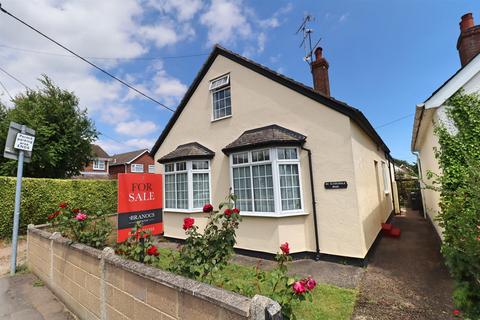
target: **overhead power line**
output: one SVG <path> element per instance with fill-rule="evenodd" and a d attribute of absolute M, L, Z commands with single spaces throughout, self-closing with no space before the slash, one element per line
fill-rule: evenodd
<path fill-rule="evenodd" d="M 196 53 L 198 54 L 182 55 L 163 56 L 153 57 L 136 57 L 132 58 L 116 57 L 107 57 L 85 56 L 84 58 L 88 59 L 99 60 L 142 60 L 149 61 L 154 60 L 177 59 L 204 56 L 208 55 L 208 53 Z M 14 50 L 32 53 L 39 54 L 55 56 L 65 57 L 72 58 L 76 58 L 71 55 L 52 52 L 23 48 L 14 47 L 1 44 L 0 47 L 9 49 Z"/>
<path fill-rule="evenodd" d="M 70 53 L 93 67 L 112 78 L 144 97 L 152 101 L 166 109 L 172 112 L 176 111 L 175 110 L 167 106 L 159 101 L 148 95 L 131 85 L 124 81 L 102 68 L 63 45 L 55 40 L 34 27 L 9 12 L 2 7 L 0 2 L 0 11 L 8 15 L 29 28 L 42 36 Z"/>
<path fill-rule="evenodd" d="M 414 115 L 414 113 L 413 113 L 406 115 L 399 118 L 386 123 L 379 126 L 375 127 L 375 129 L 378 129 L 395 123 L 410 117 Z"/>
<path fill-rule="evenodd" d="M 27 89 L 30 89 L 27 85 L 16 77 L 11 74 L 4 69 L 0 67 L 0 71 L 1 71 L 14 80 L 19 83 Z"/>
<path fill-rule="evenodd" d="M 8 90 L 3 83 L 3 82 L 0 81 L 0 85 L 6 93 L 7 93 L 11 100 L 13 100 L 13 98 L 9 92 Z"/>

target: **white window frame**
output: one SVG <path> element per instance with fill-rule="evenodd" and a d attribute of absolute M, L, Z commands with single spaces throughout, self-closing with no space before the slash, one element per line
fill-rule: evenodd
<path fill-rule="evenodd" d="M 232 91 L 230 83 L 230 74 L 228 73 L 215 78 L 211 80 L 210 79 L 209 88 L 211 99 L 211 108 L 212 112 L 211 115 L 211 120 L 212 122 L 232 117 L 233 112 L 232 107 Z M 230 89 L 230 114 L 222 117 L 216 118 L 215 119 L 214 98 L 214 93 L 226 89 Z M 226 77 L 227 80 L 226 83 L 213 87 L 213 83 L 218 80 L 219 80 Z"/>
<path fill-rule="evenodd" d="M 95 159 L 94 161 L 93 159 L 93 170 L 101 171 L 105 171 L 106 165 L 106 161 L 104 160 Z"/>
<path fill-rule="evenodd" d="M 144 165 L 142 164 L 131 164 L 130 167 L 131 165 L 131 170 L 129 170 L 133 173 L 144 173 Z M 139 169 L 135 169 L 133 168 L 139 167 L 141 166 L 141 172 Z"/>
<path fill-rule="evenodd" d="M 166 205 L 166 196 L 165 179 L 163 179 L 163 194 L 164 210 L 171 212 L 180 212 L 185 213 L 198 212 L 202 211 L 203 207 L 204 206 L 195 208 L 193 206 L 193 173 L 208 173 L 209 192 L 209 196 L 208 203 L 211 203 L 212 196 L 211 175 L 211 161 L 207 159 L 193 159 L 191 160 L 182 160 L 173 162 L 165 163 L 163 169 L 165 169 L 165 165 L 173 164 L 174 167 L 174 171 L 168 172 L 162 172 L 165 176 L 174 174 L 178 173 L 187 172 L 187 186 L 188 208 L 186 209 L 168 208 Z M 208 161 L 208 169 L 197 169 L 193 170 L 193 161 Z M 178 171 L 176 169 L 176 164 L 181 162 L 186 162 L 186 170 Z M 175 191 L 176 194 L 176 188 Z"/>
<path fill-rule="evenodd" d="M 387 165 L 385 161 L 381 161 L 381 167 L 383 179 L 384 187 L 384 192 L 385 194 L 389 194 L 390 193 L 389 182 L 389 172 L 387 169 Z"/>
<path fill-rule="evenodd" d="M 148 173 L 155 173 L 155 165 L 148 165 Z"/>
<path fill-rule="evenodd" d="M 274 191 L 274 205 L 275 209 L 274 212 L 241 211 L 240 215 L 247 216 L 272 217 L 278 217 L 302 215 L 306 215 L 304 203 L 304 197 L 302 183 L 302 174 L 300 154 L 300 150 L 298 147 L 282 146 L 277 147 L 251 149 L 250 150 L 237 152 L 230 154 L 229 158 L 230 164 L 230 184 L 232 192 L 235 193 L 233 179 L 233 168 L 242 167 L 250 167 L 250 178 L 252 197 L 252 208 L 254 211 L 253 180 L 252 165 L 271 164 L 272 166 L 272 175 Z M 300 202 L 301 208 L 293 210 L 282 210 L 279 167 L 280 164 L 294 164 L 298 165 L 299 184 L 300 192 Z M 297 159 L 278 159 L 277 149 L 281 149 L 283 148 L 292 148 L 296 149 L 297 155 Z M 269 149 L 270 160 L 264 161 L 252 162 L 252 152 Z M 233 164 L 233 154 L 248 153 L 248 163 L 237 164 Z"/>

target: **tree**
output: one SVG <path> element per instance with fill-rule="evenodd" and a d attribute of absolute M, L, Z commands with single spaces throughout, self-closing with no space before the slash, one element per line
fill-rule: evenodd
<path fill-rule="evenodd" d="M 98 134 L 93 123 L 88 117 L 86 111 L 80 109 L 78 99 L 73 92 L 61 89 L 52 82 L 45 74 L 40 80 L 41 87 L 36 90 L 29 90 L 16 96 L 13 101 L 15 107 L 4 110 L 2 117 L 2 108 L 0 108 L 0 145 L 4 147 L 8 129 L 9 123 L 13 121 L 27 126 L 34 129 L 36 133 L 32 162 L 24 167 L 25 176 L 35 177 L 62 178 L 78 175 L 91 156 L 91 143 L 96 139 Z M 6 159 L 2 157 L 0 161 L 0 175 L 16 175 L 16 161 Z"/>
<path fill-rule="evenodd" d="M 440 206 L 441 210 L 438 216 L 439 223 L 444 229 L 443 235 L 442 252 L 445 257 L 447 265 L 456 283 L 454 295 L 456 305 L 464 312 L 465 318 L 480 319 L 480 98 L 477 94 L 467 95 L 462 92 L 458 92 L 447 101 L 447 113 L 453 124 L 440 124 L 435 127 L 435 132 L 439 139 L 440 148 L 435 152 L 442 174 L 437 176 L 429 171 L 428 177 L 435 177 L 433 188 L 441 192 Z"/>

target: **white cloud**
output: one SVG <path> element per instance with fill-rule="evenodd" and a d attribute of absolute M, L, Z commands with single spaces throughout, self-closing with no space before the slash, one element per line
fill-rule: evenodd
<path fill-rule="evenodd" d="M 131 119 L 133 116 L 133 114 L 131 110 L 131 107 L 127 106 L 119 105 L 120 106 L 115 105 L 111 105 L 109 106 L 105 106 L 101 111 L 101 120 L 106 123 L 111 124 L 117 124 L 117 123 Z"/>
<path fill-rule="evenodd" d="M 343 14 L 339 17 L 338 22 L 340 23 L 345 22 L 348 18 L 350 14 L 349 12 Z"/>
<path fill-rule="evenodd" d="M 126 140 L 121 143 L 118 141 L 107 138 L 101 139 L 95 142 L 98 144 L 109 154 L 111 155 L 130 151 L 140 149 L 151 149 L 155 143 L 155 139 L 141 138 L 135 138 Z"/>
<path fill-rule="evenodd" d="M 157 130 L 157 126 L 154 122 L 147 120 L 148 121 L 136 120 L 130 121 L 124 121 L 117 124 L 115 128 L 116 132 L 124 135 L 133 136 L 145 136 L 150 134 Z"/>
<path fill-rule="evenodd" d="M 161 98 L 162 102 L 164 102 L 167 106 L 176 107 L 176 106 L 187 90 L 187 86 L 182 83 L 177 79 L 169 76 L 164 70 L 160 70 L 156 75 L 153 80 L 153 92 Z"/>
<path fill-rule="evenodd" d="M 202 7 L 203 5 L 201 0 L 181 0 L 183 1 L 175 0 L 149 0 L 148 3 L 149 5 L 162 12 L 170 14 L 175 14 L 178 20 L 181 21 L 191 20 L 195 15 Z"/>
<path fill-rule="evenodd" d="M 227 44 L 232 42 L 238 37 L 245 38 L 251 35 L 252 30 L 244 11 L 242 8 L 243 4 L 241 0 L 212 0 L 210 5 L 205 13 L 201 15 L 200 22 L 208 28 L 208 41 L 210 44 L 219 43 L 223 43 Z"/>

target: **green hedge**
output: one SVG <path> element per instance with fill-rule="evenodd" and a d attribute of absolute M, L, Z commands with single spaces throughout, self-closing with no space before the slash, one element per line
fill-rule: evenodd
<path fill-rule="evenodd" d="M 26 230 L 26 226 L 31 223 L 36 224 L 41 224 L 47 221 L 46 217 L 57 209 L 59 203 L 63 201 L 68 203 L 70 208 L 79 208 L 89 212 L 115 213 L 117 208 L 117 180 L 70 180 L 50 179 L 24 178 L 22 185 L 22 195 L 20 225 L 21 230 Z M 0 238 L 11 238 L 13 219 L 16 178 L 8 177 L 0 177 Z"/>

